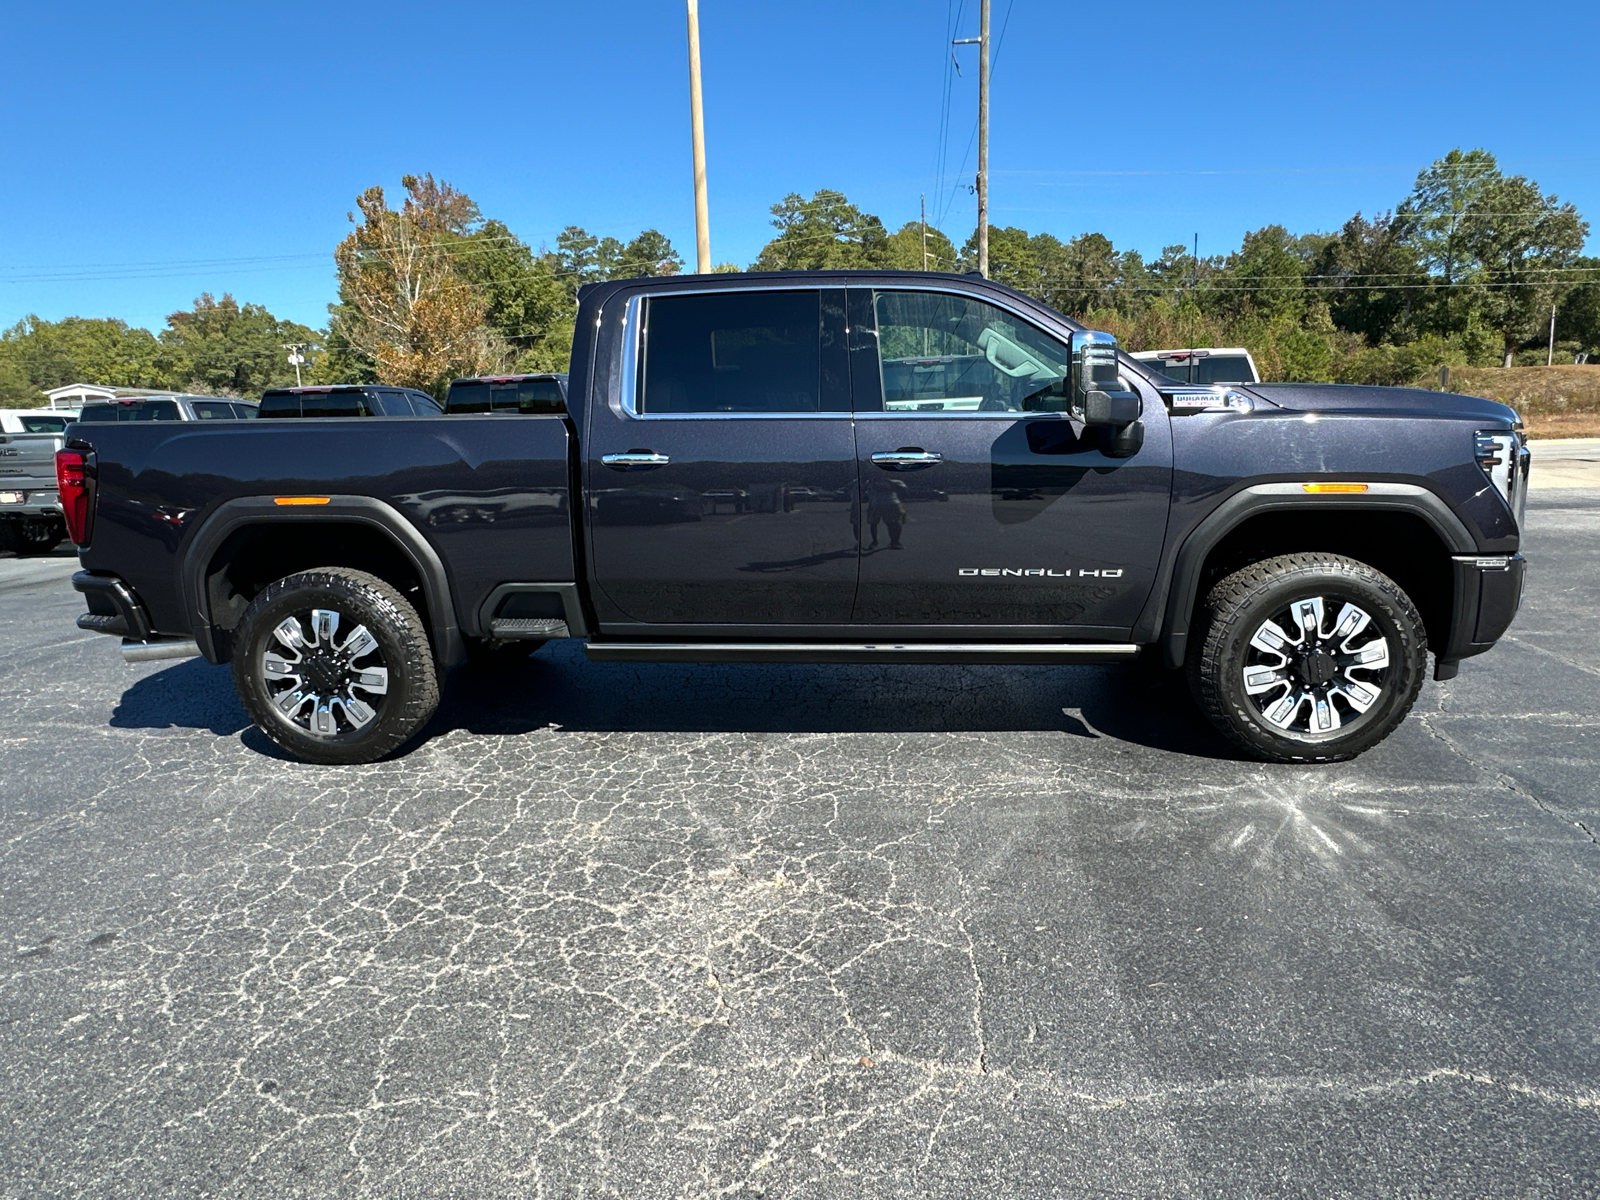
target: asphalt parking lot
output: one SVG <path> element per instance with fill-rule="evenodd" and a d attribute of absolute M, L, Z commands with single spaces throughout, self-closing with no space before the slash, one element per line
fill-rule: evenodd
<path fill-rule="evenodd" d="M 1184 1196 L 1590 1197 L 1600 1181 L 1600 490 L 1542 490 L 1531 498 L 1529 595 L 1510 637 L 1447 684 L 1428 683 L 1411 720 L 1357 763 L 1307 770 L 1239 762 L 1174 692 L 1124 668 L 604 667 L 552 646 L 504 680 L 457 670 L 427 740 L 397 761 L 349 769 L 290 763 L 247 726 L 226 671 L 193 661 L 125 667 L 111 641 L 74 629 L 73 558 L 0 562 L 0 1196 Z"/>

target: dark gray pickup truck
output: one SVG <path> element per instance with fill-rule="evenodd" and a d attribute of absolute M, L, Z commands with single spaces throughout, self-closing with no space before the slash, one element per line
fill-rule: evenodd
<path fill-rule="evenodd" d="M 525 652 L 550 638 L 581 638 L 596 661 L 706 661 L 1098 663 L 1144 658 L 1186 670 L 1205 713 L 1245 752 L 1278 762 L 1346 759 L 1381 740 L 1406 717 L 1433 652 L 1437 679 L 1495 643 L 1517 612 L 1525 566 L 1518 545 L 1529 457 L 1513 410 L 1482 399 L 1401 389 L 1297 385 L 1179 386 L 1029 297 L 979 278 L 931 274 L 783 273 L 619 280 L 582 290 L 565 414 L 488 413 L 416 419 L 72 426 L 58 462 L 62 506 L 81 556 L 82 626 L 120 637 L 130 659 L 195 653 L 231 667 L 242 702 L 262 730 L 295 755 L 317 762 L 369 762 L 414 738 L 436 707 L 442 670 L 471 656 Z"/>

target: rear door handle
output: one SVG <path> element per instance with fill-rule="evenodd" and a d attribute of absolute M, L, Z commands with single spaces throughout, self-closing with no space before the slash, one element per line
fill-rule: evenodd
<path fill-rule="evenodd" d="M 871 462 L 882 469 L 893 471 L 908 471 L 921 469 L 943 462 L 942 454 L 909 447 L 890 452 L 879 452 L 871 455 Z"/>
<path fill-rule="evenodd" d="M 616 471 L 639 471 L 653 469 L 670 463 L 670 456 L 647 450 L 632 450 L 628 452 L 603 455 L 601 460 L 604 465 Z"/>

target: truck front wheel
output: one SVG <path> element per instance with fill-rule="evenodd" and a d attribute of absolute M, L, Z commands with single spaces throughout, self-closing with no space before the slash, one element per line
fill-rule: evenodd
<path fill-rule="evenodd" d="M 1202 710 L 1227 737 L 1254 757 L 1275 762 L 1325 762 L 1349 760 L 1387 737 L 1404 720 L 1421 687 L 1426 664 L 1426 631 L 1416 607 L 1394 581 L 1367 565 L 1339 555 L 1298 552 L 1258 562 L 1227 577 L 1213 588 L 1202 607 L 1188 666 L 1191 687 Z"/>
<path fill-rule="evenodd" d="M 268 586 L 249 605 L 235 633 L 233 668 L 235 686 L 249 716 L 267 736 L 297 758 L 322 765 L 374 762 L 405 744 L 428 720 L 440 701 L 437 676 L 426 631 L 414 607 L 393 586 L 366 572 L 329 567 L 291 575 Z"/>

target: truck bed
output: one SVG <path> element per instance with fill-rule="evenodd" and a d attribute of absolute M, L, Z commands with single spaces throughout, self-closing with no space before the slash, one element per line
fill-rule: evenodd
<path fill-rule="evenodd" d="M 119 574 L 143 604 L 155 633 L 189 638 L 207 618 L 209 597 L 192 582 L 206 579 L 206 563 L 195 559 L 212 553 L 221 523 L 235 528 L 242 522 L 346 520 L 355 508 L 379 521 L 403 522 L 401 541 L 425 543 L 449 576 L 450 625 L 471 634 L 477 631 L 479 609 L 496 586 L 509 581 L 571 582 L 575 579 L 569 465 L 570 429 L 562 417 L 488 414 L 438 418 L 73 425 L 66 436 L 94 449 L 98 504 L 91 543 L 80 555 L 85 570 Z"/>

